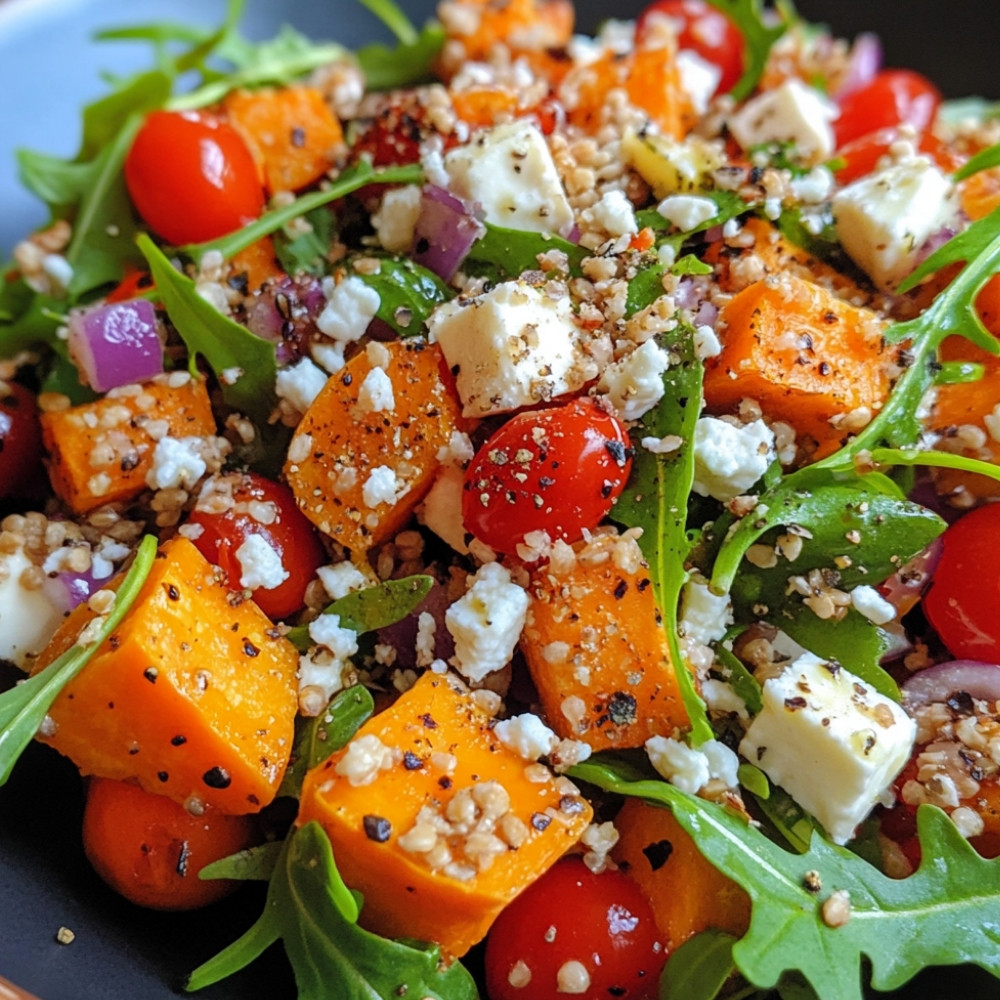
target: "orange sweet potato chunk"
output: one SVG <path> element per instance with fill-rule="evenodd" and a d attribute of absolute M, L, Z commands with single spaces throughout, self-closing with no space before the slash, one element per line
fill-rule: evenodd
<path fill-rule="evenodd" d="M 520 643 L 549 726 L 562 737 L 582 740 L 595 749 L 638 747 L 653 735 L 668 735 L 689 725 L 655 602 L 649 573 L 634 539 L 614 536 L 600 536 L 578 548 L 576 560 L 566 567 L 542 566 L 532 573 L 528 614 Z"/>
<path fill-rule="evenodd" d="M 888 395 L 895 353 L 883 340 L 884 323 L 871 310 L 849 304 L 821 286 L 789 274 L 753 282 L 728 301 L 720 312 L 722 353 L 706 362 L 704 391 L 707 410 L 716 414 L 733 411 L 744 397 L 756 401 L 767 418 L 788 422 L 801 438 L 809 438 L 815 445 L 814 458 L 830 453 L 875 415 Z"/>
<path fill-rule="evenodd" d="M 427 672 L 389 708 L 372 718 L 344 749 L 306 775 L 297 822 L 319 821 L 329 835 L 345 883 L 365 896 L 359 923 L 378 934 L 438 942 L 446 956 L 460 957 L 482 938 L 501 909 L 578 841 L 592 818 L 592 808 L 567 779 L 554 776 L 539 764 L 530 764 L 496 738 L 487 715 L 458 677 Z"/>
<path fill-rule="evenodd" d="M 336 155 L 344 140 L 341 126 L 318 90 L 306 85 L 292 85 L 278 89 L 236 90 L 227 95 L 223 105 L 227 119 L 241 134 L 253 153 L 262 170 L 265 186 L 270 194 L 281 191 L 296 191 L 317 181 L 335 164 Z"/>
<path fill-rule="evenodd" d="M 708 862 L 669 810 L 650 805 L 639 799 L 627 799 L 614 823 L 621 836 L 612 853 L 614 858 L 642 888 L 652 905 L 657 925 L 663 935 L 668 953 L 696 934 L 711 927 L 741 937 L 749 926 L 751 902 L 745 891 Z"/>
<path fill-rule="evenodd" d="M 111 390 L 101 399 L 62 410 L 42 412 L 41 423 L 50 480 L 56 494 L 76 513 L 85 513 L 102 504 L 130 500 L 146 489 L 145 477 L 151 468 L 156 442 L 146 428 L 151 423 L 175 438 L 216 434 L 216 425 L 204 379 L 191 377 L 182 372 L 160 375 L 142 385 L 130 385 Z"/>
<path fill-rule="evenodd" d="M 116 632 L 100 646 L 82 672 L 63 689 L 49 712 L 51 722 L 38 737 L 75 762 L 82 774 L 136 781 L 145 789 L 188 805 L 196 801 L 228 814 L 256 812 L 273 799 L 290 756 L 297 703 L 297 652 L 251 600 L 233 607 L 227 586 L 216 579 L 215 571 L 190 541 L 179 535 L 163 545 L 143 589 Z M 73 643 L 93 613 L 81 604 L 68 618 L 39 659 L 35 672 L 43 669 Z"/>
<path fill-rule="evenodd" d="M 362 552 L 397 533 L 430 488 L 440 464 L 437 452 L 448 445 L 453 432 L 470 426 L 460 415 L 461 406 L 438 346 L 412 339 L 382 344 L 356 355 L 339 374 L 331 377 L 300 422 L 289 448 L 284 474 L 301 510 L 325 533 L 350 550 Z M 393 385 L 392 409 L 371 409 L 362 402 L 364 382 L 375 367 L 381 367 Z M 374 482 L 386 482 L 394 475 L 393 499 L 380 498 Z"/>

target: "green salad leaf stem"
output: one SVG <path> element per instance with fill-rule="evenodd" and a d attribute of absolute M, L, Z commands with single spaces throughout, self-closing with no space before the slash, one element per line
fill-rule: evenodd
<path fill-rule="evenodd" d="M 5 784 L 22 752 L 34 738 L 51 706 L 61 691 L 87 664 L 96 650 L 114 631 L 132 606 L 143 586 L 154 561 L 157 545 L 155 537 L 147 535 L 140 542 L 131 566 L 117 591 L 113 607 L 97 628 L 87 635 L 88 642 L 75 644 L 44 669 L 0 695 L 0 785 Z"/>
<path fill-rule="evenodd" d="M 707 0 L 711 5 L 725 14 L 740 31 L 744 41 L 744 72 L 731 91 L 733 98 L 739 101 L 749 97 L 757 87 L 766 66 L 770 51 L 776 41 L 784 35 L 791 23 L 791 4 L 787 3 L 777 6 L 781 16 L 776 22 L 765 19 L 763 0 Z"/>

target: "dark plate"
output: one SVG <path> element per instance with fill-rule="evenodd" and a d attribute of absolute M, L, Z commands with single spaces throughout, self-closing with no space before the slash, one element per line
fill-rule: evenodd
<path fill-rule="evenodd" d="M 198 914 L 172 915 L 140 911 L 113 894 L 90 870 L 80 847 L 81 787 L 74 766 L 42 746 L 33 746 L 20 761 L 9 784 L 0 791 L 0 975 L 49 1000 L 169 1000 L 181 995 L 184 975 L 241 933 L 259 915 L 263 898 L 260 886 L 246 885 L 235 896 Z M 44 211 L 17 187 L 12 150 L 24 146 L 69 156 L 78 142 L 78 107 L 104 91 L 99 71 L 110 68 L 119 74 L 148 65 L 145 47 L 121 43 L 95 45 L 88 39 L 95 28 L 164 18 L 213 26 L 221 20 L 224 0 L 93 0 L 0 0 L 0 89 L 4 103 L 0 123 L 0 256 L 6 258 L 19 236 L 44 221 Z M 866 28 L 879 32 L 885 44 L 888 64 L 918 68 L 938 81 L 947 96 L 1000 96 L 994 68 L 1000 45 L 1000 21 L 983 3 L 912 0 L 905 4 L 851 0 L 801 0 L 797 5 L 803 16 L 822 21 L 847 38 Z M 336 39 L 352 46 L 385 36 L 374 18 L 353 0 L 329 0 L 324 5 L 306 0 L 249 0 L 246 27 L 252 37 L 268 37 L 285 21 L 318 38 Z M 295 991 L 283 952 L 276 946 L 242 974 L 196 995 L 207 1000 L 294 1000 Z M 965 996 L 965 1000 L 998 996 L 996 980 L 972 970 L 932 970 L 905 990 L 908 998 Z M 630 16 L 642 6 L 632 0 L 580 0 L 580 26 L 589 31 L 601 15 Z M 433 8 L 433 0 L 403 0 L 418 24 Z M 71 944 L 59 944 L 55 935 L 64 926 L 76 935 Z"/>

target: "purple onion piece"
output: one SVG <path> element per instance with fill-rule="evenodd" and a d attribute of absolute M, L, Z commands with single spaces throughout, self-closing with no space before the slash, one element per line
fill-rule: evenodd
<path fill-rule="evenodd" d="M 316 331 L 315 323 L 327 302 L 319 279 L 309 276 L 291 278 L 286 276 L 277 281 L 267 282 L 255 293 L 246 306 L 246 326 L 254 334 L 276 345 L 276 359 L 279 364 L 287 364 L 302 356 L 306 344 Z"/>
<path fill-rule="evenodd" d="M 397 655 L 393 665 L 401 669 L 417 668 L 416 643 L 419 616 L 426 612 L 435 618 L 435 625 L 433 658 L 447 660 L 454 655 L 454 640 L 445 625 L 445 612 L 454 599 L 443 584 L 435 583 L 421 602 L 410 615 L 380 631 L 380 641 L 394 647 Z"/>
<path fill-rule="evenodd" d="M 73 311 L 68 318 L 68 344 L 70 352 L 87 383 L 97 392 L 105 392 L 118 386 L 145 381 L 164 371 L 162 345 L 154 306 L 146 299 L 139 298 Z"/>
<path fill-rule="evenodd" d="M 953 695 L 960 692 L 966 693 L 973 698 L 993 702 L 1000 700 L 1000 664 L 968 660 L 955 660 L 938 664 L 915 673 L 902 684 L 904 705 L 909 709 L 930 703 L 945 702 Z"/>
<path fill-rule="evenodd" d="M 435 185 L 427 185 L 422 189 L 420 209 L 415 229 L 416 249 L 412 259 L 436 274 L 444 281 L 450 281 L 475 242 L 485 232 L 485 228 L 464 203 L 444 189 Z"/>
<path fill-rule="evenodd" d="M 47 597 L 54 607 L 67 613 L 88 600 L 92 593 L 100 587 L 91 572 L 78 573 L 67 571 L 63 571 L 46 578 L 43 589 Z"/>
<path fill-rule="evenodd" d="M 929 584 L 934 571 L 940 559 L 943 546 L 939 536 L 881 584 L 879 589 L 882 594 L 897 610 L 900 618 L 915 605 Z"/>
<path fill-rule="evenodd" d="M 883 51 L 881 41 L 875 33 L 863 32 L 856 37 L 849 54 L 847 69 L 843 80 L 836 93 L 832 95 L 835 99 L 839 99 L 869 83 L 880 69 L 883 61 Z"/>

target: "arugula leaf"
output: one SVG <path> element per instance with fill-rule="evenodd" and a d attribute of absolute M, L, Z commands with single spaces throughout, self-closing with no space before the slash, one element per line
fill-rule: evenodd
<path fill-rule="evenodd" d="M 331 246 L 335 242 L 336 227 L 334 215 L 328 206 L 321 206 L 299 217 L 309 223 L 309 229 L 290 239 L 282 229 L 274 232 L 274 243 L 275 255 L 283 271 L 289 275 L 309 274 L 318 277 L 324 276 L 329 268 L 327 257 Z"/>
<path fill-rule="evenodd" d="M 981 858 L 943 811 L 925 804 L 918 807 L 917 826 L 923 860 L 913 876 L 892 880 L 851 852 L 814 835 L 805 854 L 790 854 L 743 820 L 719 805 L 689 795 L 665 782 L 635 779 L 635 773 L 600 755 L 571 769 L 570 776 L 616 794 L 635 795 L 670 809 L 704 855 L 719 870 L 742 885 L 753 902 L 749 932 L 732 947 L 736 968 L 756 987 L 775 987 L 785 972 L 800 971 L 822 1000 L 862 1000 L 861 968 L 865 957 L 871 962 L 873 987 L 880 990 L 895 989 L 927 966 L 973 963 L 1000 977 L 1000 951 L 996 946 L 996 927 L 1000 925 L 1000 861 Z M 831 928 L 822 918 L 822 904 L 835 889 L 849 892 L 850 912 L 848 923 Z M 808 871 L 818 872 L 822 890 L 814 895 L 805 889 L 803 879 Z"/>
<path fill-rule="evenodd" d="M 350 593 L 328 605 L 323 614 L 338 614 L 341 627 L 351 629 L 359 634 L 384 628 L 395 623 L 403 618 L 417 607 L 433 586 L 434 581 L 431 576 L 421 574 L 388 581 Z M 298 625 L 289 630 L 286 636 L 302 653 L 312 645 L 307 625 Z"/>
<path fill-rule="evenodd" d="M 432 66 L 444 43 L 445 33 L 441 25 L 430 21 L 418 34 L 394 47 L 373 43 L 361 48 L 356 55 L 365 77 L 366 85 L 369 90 L 386 90 L 413 85 L 432 78 Z"/>
<path fill-rule="evenodd" d="M 417 33 L 412 23 L 404 12 L 391 0 L 358 0 L 362 5 L 379 19 L 395 36 L 399 43 L 403 45 L 411 45 L 417 40 Z"/>
<path fill-rule="evenodd" d="M 244 968 L 272 944 L 281 939 L 294 971 L 299 1000 L 377 1000 L 394 1000 L 402 995 L 440 1000 L 479 1000 L 472 975 L 457 961 L 442 970 L 440 949 L 381 938 L 357 926 L 359 903 L 338 874 L 328 836 L 314 820 L 297 829 L 287 838 L 270 883 L 264 913 L 242 937 L 191 973 L 185 988 L 189 991 L 200 990 Z"/>
<path fill-rule="evenodd" d="M 278 865 L 283 848 L 283 841 L 269 841 L 216 860 L 202 867 L 197 874 L 200 879 L 227 879 L 239 881 L 269 881 Z"/>
<path fill-rule="evenodd" d="M 961 181 L 980 171 L 994 167 L 1000 166 L 1000 144 L 996 144 L 979 151 L 974 155 L 961 167 L 953 173 L 952 177 L 955 182 Z"/>
<path fill-rule="evenodd" d="M 778 8 L 783 16 L 775 23 L 768 23 L 764 17 L 764 6 L 761 0 L 707 0 L 710 4 L 722 12 L 738 27 L 743 37 L 745 66 L 744 73 L 730 92 L 736 100 L 743 100 L 754 91 L 764 71 L 772 45 L 788 30 L 790 18 L 786 11 Z"/>
<path fill-rule="evenodd" d="M 693 431 L 701 409 L 703 368 L 696 356 L 691 328 L 680 327 L 675 341 L 667 346 L 677 359 L 663 375 L 665 393 L 659 405 L 646 413 L 632 435 L 636 449 L 629 483 L 613 509 L 612 518 L 628 527 L 642 527 L 639 543 L 649 567 L 672 662 L 691 727 L 691 741 L 695 746 L 713 738 L 704 703 L 694 686 L 680 649 L 677 633 L 679 597 L 688 575 L 684 564 L 692 548 L 687 536 L 687 505 L 694 477 Z M 677 434 L 684 442 L 677 450 L 664 455 L 655 454 L 640 444 L 643 437 L 661 438 Z"/>
<path fill-rule="evenodd" d="M 712 929 L 695 935 L 671 953 L 664 967 L 660 983 L 659 1000 L 713 1000 L 719 994 L 735 967 L 732 958 L 732 948 L 737 938 L 724 932 Z"/>
<path fill-rule="evenodd" d="M 568 257 L 571 274 L 579 275 L 582 262 L 591 253 L 587 249 L 555 235 L 511 229 L 486 223 L 486 232 L 473 245 L 462 266 L 463 271 L 479 275 L 493 276 L 499 280 L 506 278 L 516 278 L 526 271 L 538 270 L 538 256 L 553 250 L 560 250 Z"/>
<path fill-rule="evenodd" d="M 148 535 L 143 537 L 136 551 L 133 563 L 118 588 L 113 608 L 85 645 L 75 644 L 44 669 L 0 695 L 0 785 L 5 784 L 22 752 L 35 737 L 49 709 L 64 687 L 85 667 L 100 644 L 112 634 L 132 606 L 150 571 L 156 554 L 157 542 L 154 536 Z"/>
<path fill-rule="evenodd" d="M 347 266 L 358 279 L 378 292 L 380 301 L 376 316 L 388 325 L 402 338 L 419 335 L 432 311 L 440 304 L 454 297 L 455 292 L 433 272 L 406 257 L 379 256 L 379 271 L 357 270 L 349 259 Z M 369 260 L 373 255 L 365 255 Z"/>

